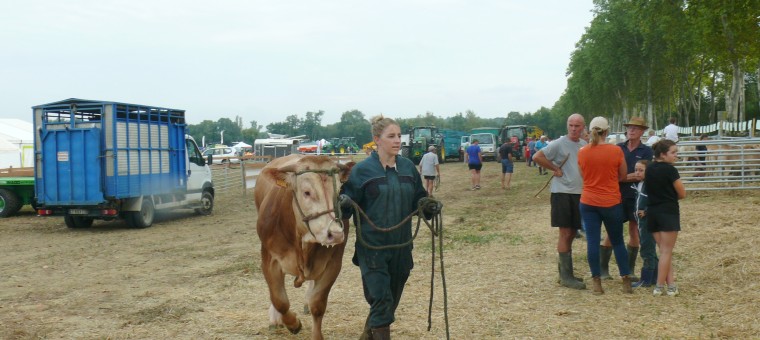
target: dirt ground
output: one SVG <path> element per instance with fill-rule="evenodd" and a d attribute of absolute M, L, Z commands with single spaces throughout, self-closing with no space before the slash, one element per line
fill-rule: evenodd
<path fill-rule="evenodd" d="M 451 339 L 540 338 L 760 338 L 760 299 L 757 222 L 760 218 L 760 195 L 755 191 L 693 193 L 681 203 L 683 230 L 676 245 L 674 263 L 681 296 L 675 297 L 652 297 L 650 289 L 635 290 L 633 295 L 622 294 L 619 279 L 603 282 L 606 293 L 601 297 L 557 285 L 556 230 L 549 227 L 548 191 L 533 199 L 534 194 L 548 178 L 518 162 L 511 191 L 499 189 L 499 169 L 493 161 L 484 166 L 483 190 L 469 191 L 469 175 L 464 164 L 453 162 L 442 165 L 442 185 L 436 194 L 444 203 L 445 278 L 448 290 L 448 315 Z M 90 230 L 69 230 L 60 218 L 38 217 L 27 207 L 20 216 L 0 220 L 0 339 L 310 339 L 311 318 L 301 314 L 304 290 L 290 287 L 290 298 L 305 327 L 295 336 L 282 329 L 268 330 L 268 292 L 259 268 L 259 243 L 255 230 L 256 212 L 251 198 L 236 190 L 218 193 L 213 215 L 204 217 L 185 211 L 162 215 L 153 227 L 141 230 L 130 229 L 122 222 L 97 222 Z M 432 330 L 426 331 L 431 277 L 430 231 L 422 229 L 415 244 L 415 266 L 391 329 L 394 339 L 440 339 L 446 337 L 440 266 L 436 260 Z M 323 326 L 326 339 L 350 339 L 358 336 L 368 309 L 362 295 L 358 268 L 350 264 L 354 238 L 351 234 L 342 272 L 333 288 Z M 577 240 L 574 245 L 575 272 L 590 284 L 585 240 Z"/>

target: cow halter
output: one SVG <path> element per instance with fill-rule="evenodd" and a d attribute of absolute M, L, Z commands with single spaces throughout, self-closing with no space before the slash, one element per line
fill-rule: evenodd
<path fill-rule="evenodd" d="M 335 175 L 340 173 L 341 169 L 337 168 L 332 168 L 330 169 L 305 170 L 294 173 L 297 178 L 297 176 L 309 173 L 325 174 L 331 177 L 333 186 L 332 209 L 329 208 L 323 211 L 314 213 L 307 215 L 303 212 L 298 198 L 299 194 L 298 187 L 298 182 L 296 178 L 293 190 L 295 202 L 303 221 L 306 225 L 309 232 L 316 240 L 317 238 L 310 226 L 310 221 L 326 214 L 335 213 L 333 220 L 341 224 L 342 210 L 334 208 L 338 206 L 338 191 L 336 177 Z"/>

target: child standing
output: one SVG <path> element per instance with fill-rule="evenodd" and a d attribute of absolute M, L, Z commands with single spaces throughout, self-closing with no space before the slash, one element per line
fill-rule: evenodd
<path fill-rule="evenodd" d="M 657 275 L 657 264 L 659 260 L 656 253 L 656 244 L 653 235 L 649 231 L 647 227 L 647 218 L 646 214 L 648 198 L 644 181 L 633 185 L 637 192 L 636 215 L 640 237 L 640 254 L 643 261 L 643 265 L 641 272 L 640 280 L 632 284 L 632 288 L 645 287 L 649 287 L 656 283 Z M 635 165 L 635 173 L 640 178 L 644 178 L 646 168 L 650 161 L 641 159 Z"/>
<path fill-rule="evenodd" d="M 660 252 L 656 285 L 653 291 L 653 295 L 658 296 L 662 295 L 667 283 L 666 295 L 675 297 L 679 293 L 675 283 L 675 274 L 672 265 L 672 254 L 680 229 L 680 214 L 678 200 L 685 198 L 686 194 L 683 183 L 677 170 L 673 165 L 677 159 L 677 147 L 673 140 L 663 139 L 653 145 L 655 161 L 647 167 L 645 174 L 645 181 L 648 195 L 647 214 L 648 230 L 653 233 L 654 238 L 659 248 Z"/>

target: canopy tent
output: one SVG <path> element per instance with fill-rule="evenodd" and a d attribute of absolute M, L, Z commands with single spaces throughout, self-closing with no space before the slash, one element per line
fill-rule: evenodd
<path fill-rule="evenodd" d="M 11 167 L 20 167 L 21 161 L 20 159 L 21 155 L 20 151 L 17 146 L 7 141 L 3 138 L 0 138 L 0 169 L 3 169 Z"/>
<path fill-rule="evenodd" d="M 244 148 L 251 148 L 252 146 L 244 142 L 239 142 L 231 147 L 235 148 L 239 148 L 237 149 Z"/>
<path fill-rule="evenodd" d="M 3 156 L 0 156 L 0 168 L 17 167 L 33 167 L 33 142 L 33 124 L 19 119 L 4 118 L 0 120 L 0 152 Z"/>

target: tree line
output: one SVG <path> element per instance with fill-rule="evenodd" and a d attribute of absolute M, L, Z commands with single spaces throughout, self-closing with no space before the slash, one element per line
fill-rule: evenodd
<path fill-rule="evenodd" d="M 644 116 L 653 128 L 659 129 L 665 126 L 669 117 L 677 117 L 680 126 L 707 125 L 721 120 L 742 121 L 760 118 L 760 0 L 691 0 L 669 1 L 594 0 L 594 17 L 572 53 L 567 71 L 567 86 L 560 98 L 551 108 L 542 107 L 534 112 L 509 112 L 498 118 L 481 118 L 473 111 L 460 112 L 444 117 L 428 112 L 407 119 L 385 115 L 397 120 L 404 131 L 413 126 L 429 125 L 467 132 L 476 127 L 515 125 L 537 125 L 553 138 L 564 134 L 566 118 L 572 112 L 582 113 L 588 122 L 593 116 L 604 116 L 610 119 L 613 130 L 622 131 L 622 126 L 631 116 Z M 303 135 L 312 140 L 349 136 L 355 137 L 359 145 L 371 141 L 369 117 L 357 109 L 343 113 L 339 122 L 322 126 L 323 111 L 289 115 L 284 121 L 268 124 L 265 128 L 253 121 L 245 128 L 240 117 L 222 118 L 215 122 L 208 120 L 188 127 L 190 132 L 198 141 L 201 136 L 219 143 L 220 132 L 224 131 L 224 141 L 244 141 L 250 144 L 257 138 L 267 138 L 267 132 L 292 136 Z"/>

